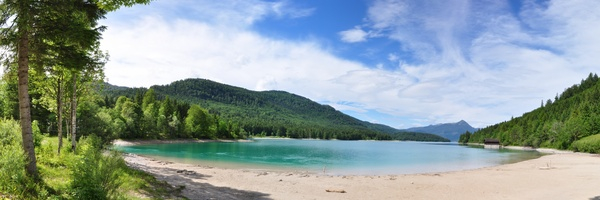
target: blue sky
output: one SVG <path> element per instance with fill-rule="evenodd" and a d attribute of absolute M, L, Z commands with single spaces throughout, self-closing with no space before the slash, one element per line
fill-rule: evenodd
<path fill-rule="evenodd" d="M 253 90 L 283 90 L 307 97 L 320 103 L 330 105 L 359 119 L 404 128 L 465 120 L 477 128 L 505 121 L 539 107 L 542 100 L 549 99 L 584 78 L 591 72 L 598 73 L 600 66 L 600 1 L 591 0 L 547 1 L 454 0 L 442 1 L 414 0 L 221 0 L 156 0 L 148 5 L 138 5 L 110 13 L 102 23 L 108 27 L 103 36 L 102 48 L 111 54 L 105 70 L 108 82 L 123 86 L 146 87 L 165 84 L 187 78 L 204 78 Z"/>

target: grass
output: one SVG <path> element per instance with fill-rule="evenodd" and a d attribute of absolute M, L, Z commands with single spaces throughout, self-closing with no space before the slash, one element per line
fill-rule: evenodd
<path fill-rule="evenodd" d="M 36 183 L 26 178 L 21 178 L 10 174 L 24 175 L 24 161 L 17 163 L 10 160 L 13 155 L 23 156 L 18 142 L 14 142 L 9 145 L 0 144 L 3 150 L 10 150 L 4 152 L 0 158 L 0 165 L 12 163 L 2 167 L 0 176 L 5 177 L 0 182 L 0 199 L 102 199 L 185 199 L 181 194 L 182 187 L 177 188 L 157 179 L 148 173 L 127 167 L 119 152 L 107 152 L 107 150 L 99 150 L 79 151 L 85 148 L 86 143 L 80 141 L 77 154 L 72 152 L 65 138 L 61 155 L 57 155 L 58 137 L 44 137 L 36 148 L 37 164 L 41 179 L 41 183 Z M 106 191 L 107 196 L 101 196 L 89 195 L 89 191 Z M 19 189 L 25 182 L 28 189 Z"/>

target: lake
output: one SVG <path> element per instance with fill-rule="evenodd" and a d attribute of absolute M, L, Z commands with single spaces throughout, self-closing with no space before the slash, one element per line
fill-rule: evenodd
<path fill-rule="evenodd" d="M 179 162 L 229 168 L 299 170 L 320 173 L 324 171 L 328 174 L 337 175 L 373 175 L 396 174 L 429 173 L 473 169 L 517 162 L 540 157 L 540 153 L 533 151 L 522 151 L 502 149 L 484 149 L 480 147 L 474 147 L 464 146 L 453 143 L 404 142 L 394 141 L 351 141 L 329 140 L 262 139 L 255 139 L 254 142 L 216 142 L 194 143 L 158 144 L 127 146 L 120 146 L 116 148 L 125 152 Z"/>

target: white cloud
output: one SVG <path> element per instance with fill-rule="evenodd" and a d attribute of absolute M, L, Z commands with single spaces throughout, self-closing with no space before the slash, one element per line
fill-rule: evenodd
<path fill-rule="evenodd" d="M 388 54 L 388 61 L 402 63 L 397 70 L 392 71 L 342 59 L 333 55 L 316 40 L 292 41 L 268 38 L 260 35 L 248 28 L 254 23 L 268 16 L 281 17 L 303 16 L 287 5 L 256 1 L 228 1 L 223 3 L 156 1 L 150 5 L 124 9 L 110 15 L 105 22 L 109 26 L 101 46 L 111 54 L 111 60 L 105 68 L 110 83 L 128 86 L 149 86 L 155 84 L 166 84 L 179 79 L 199 77 L 256 90 L 284 90 L 330 104 L 339 109 L 363 114 L 377 112 L 389 116 L 402 116 L 402 121 L 386 123 L 396 127 L 412 124 L 424 125 L 465 120 L 475 126 L 484 126 L 506 120 L 538 107 L 541 99 L 548 99 L 598 69 L 600 46 L 600 23 L 597 3 L 593 1 L 551 1 L 546 8 L 524 7 L 518 17 L 507 13 L 508 5 L 498 1 L 482 2 L 458 1 L 444 4 L 418 1 L 399 1 L 387 0 L 375 1 L 369 9 L 366 23 L 339 33 L 344 42 L 367 42 L 368 37 L 388 38 L 399 43 L 399 50 L 415 57 L 416 62 L 408 62 L 396 54 Z M 189 11 L 186 17 L 172 14 L 183 9 Z M 372 121 L 385 121 L 370 117 Z M 541 25 L 534 21 L 545 21 Z"/>
<path fill-rule="evenodd" d="M 555 94 L 576 83 L 590 72 L 596 72 L 600 58 L 592 53 L 600 51 L 600 39 L 595 35 L 600 35 L 600 14 L 594 11 L 600 9 L 599 3 L 592 1 L 549 1 L 547 7 L 538 5 L 533 2 L 526 2 L 518 16 L 513 15 L 507 3 L 494 1 L 487 2 L 465 1 L 439 2 L 425 1 L 379 0 L 374 2 L 369 9 L 367 23 L 360 25 L 364 31 L 377 33 L 378 37 L 386 37 L 399 43 L 403 51 L 410 53 L 415 64 L 402 64 L 399 70 L 392 73 L 400 73 L 404 79 L 411 78 L 417 80 L 407 85 L 396 86 L 400 98 L 393 98 L 399 107 L 384 109 L 393 115 L 412 116 L 415 120 L 422 119 L 430 124 L 456 121 L 464 119 L 477 126 L 483 126 L 510 119 L 510 116 L 518 116 L 539 106 L 542 99 L 553 98 Z M 393 104 L 378 100 L 365 105 L 378 105 L 376 109 L 383 111 L 385 106 Z M 395 54 L 388 54 L 388 60 L 392 61 L 396 60 Z"/>
<path fill-rule="evenodd" d="M 362 42 L 366 41 L 368 34 L 368 33 L 364 31 L 359 27 L 355 27 L 355 28 L 344 31 L 339 32 L 340 37 L 341 35 L 341 40 L 345 42 L 350 43 Z"/>
<path fill-rule="evenodd" d="M 392 62 L 395 62 L 399 60 L 399 57 L 395 54 L 390 53 L 389 55 L 388 53 L 388 60 Z"/>
<path fill-rule="evenodd" d="M 373 5 L 370 6 L 368 10 L 368 15 L 370 19 L 373 23 L 373 27 L 377 29 L 384 29 L 395 26 L 405 23 L 405 16 L 409 12 L 408 8 L 409 6 L 406 1 L 394 0 L 377 0 L 379 1 L 374 1 Z"/>
<path fill-rule="evenodd" d="M 202 23 L 185 20 L 177 20 L 167 21 L 161 18 L 151 17 L 144 17 L 134 22 L 134 27 L 121 27 L 113 26 L 104 34 L 103 48 L 109 50 L 111 59 L 106 68 L 106 73 L 110 83 L 133 86 L 149 86 L 153 84 L 166 84 L 176 80 L 192 77 L 201 77 L 258 90 L 280 89 L 302 83 L 304 85 L 316 84 L 320 81 L 325 81 L 348 70 L 364 68 L 359 64 L 338 59 L 324 51 L 315 43 L 310 41 L 298 42 L 275 40 L 264 38 L 252 32 L 212 26 Z M 131 78 L 136 76 L 145 77 L 132 82 Z M 311 82 L 303 83 L 304 79 Z"/>

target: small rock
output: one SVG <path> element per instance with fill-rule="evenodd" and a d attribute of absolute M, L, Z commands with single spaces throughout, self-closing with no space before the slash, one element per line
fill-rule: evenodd
<path fill-rule="evenodd" d="M 261 176 L 268 175 L 268 172 L 263 172 L 256 175 L 257 176 Z"/>
<path fill-rule="evenodd" d="M 197 173 L 194 171 L 185 171 L 184 174 L 187 175 L 193 175 Z"/>

